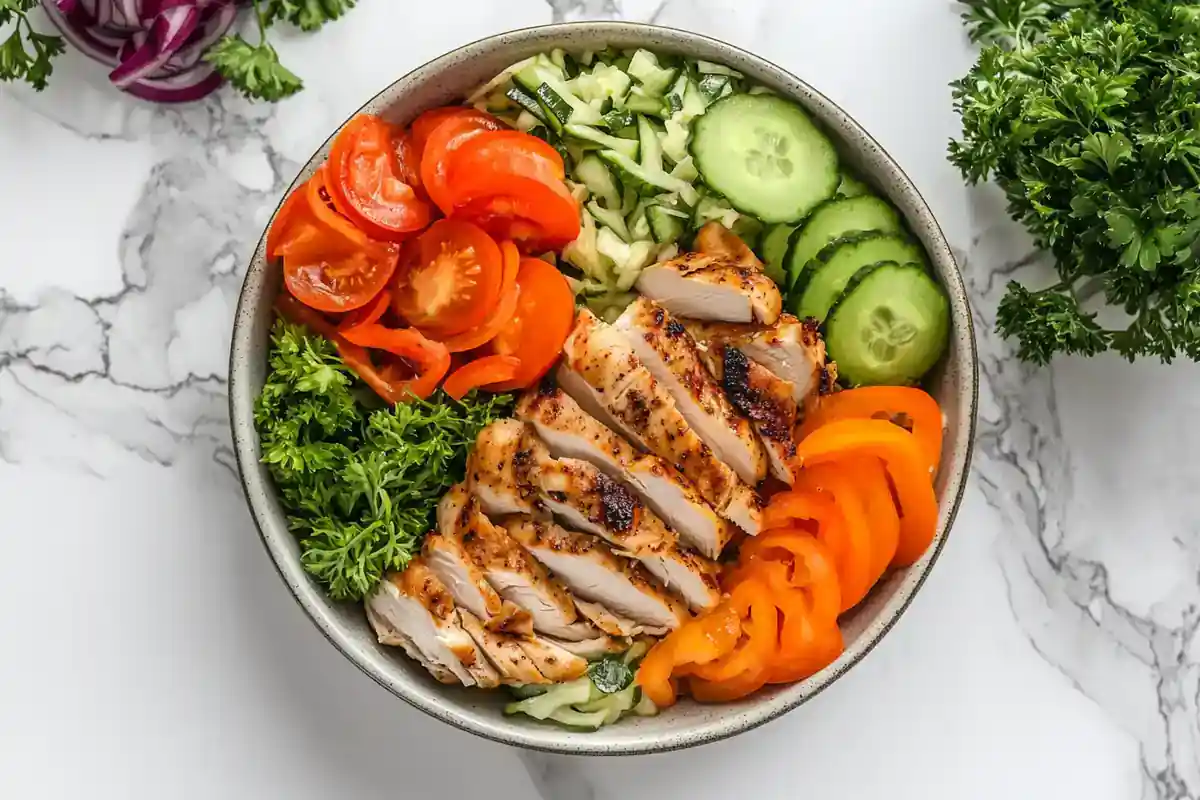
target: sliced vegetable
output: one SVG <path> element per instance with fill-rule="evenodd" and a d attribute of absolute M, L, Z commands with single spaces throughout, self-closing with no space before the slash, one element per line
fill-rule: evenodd
<path fill-rule="evenodd" d="M 831 496 L 838 507 L 845 526 L 845 541 L 837 555 L 839 565 L 845 564 L 841 586 L 843 611 L 852 608 L 862 601 L 883 571 L 876 568 L 882 559 L 879 555 L 873 530 L 855 474 L 851 470 L 858 463 L 854 460 L 809 466 L 796 472 L 794 488 L 802 490 L 808 489 Z"/>
<path fill-rule="evenodd" d="M 550 368 L 558 358 L 574 321 L 575 314 L 574 297 L 566 278 L 554 267 L 539 259 L 528 258 L 521 261 L 517 279 L 519 295 L 515 312 L 503 330 L 492 341 L 492 348 L 497 354 L 515 356 L 522 361 L 521 369 L 512 381 L 501 383 L 493 387 L 493 391 L 502 392 L 523 389 L 535 384 Z"/>
<path fill-rule="evenodd" d="M 886 261 L 923 265 L 925 261 L 924 251 L 919 244 L 898 235 L 874 232 L 866 232 L 841 238 L 830 244 L 802 269 L 792 290 L 794 298 L 794 313 L 801 318 L 811 317 L 823 321 L 850 281 L 863 267 Z"/>
<path fill-rule="evenodd" d="M 396 268 L 399 253 L 395 245 L 369 241 L 357 249 L 345 248 L 340 241 L 330 246 L 327 234 L 300 249 L 288 249 L 297 239 L 284 243 L 280 249 L 283 254 L 284 268 L 284 282 L 289 292 L 307 305 L 321 311 L 332 312 L 352 311 L 369 303 L 389 282 Z"/>
<path fill-rule="evenodd" d="M 518 358 L 510 356 L 492 355 L 469 362 L 449 375 L 442 387 L 446 394 L 456 400 L 460 400 L 473 389 L 486 388 L 494 384 L 511 380 L 518 374 L 522 363 Z"/>
<path fill-rule="evenodd" d="M 390 306 L 392 301 L 391 291 L 385 290 L 379 293 L 369 304 L 348 314 L 337 326 L 340 333 L 360 326 L 378 323 Z"/>
<path fill-rule="evenodd" d="M 471 109 L 448 116 L 430 131 L 423 147 L 418 147 L 421 157 L 421 174 L 422 184 L 432 200 L 443 212 L 448 213 L 453 207 L 447 182 L 451 155 L 469 141 L 483 132 L 500 130 L 505 126 L 492 116 Z"/>
<path fill-rule="evenodd" d="M 463 180 L 469 185 L 459 188 L 460 193 L 474 198 L 453 209 L 454 217 L 472 222 L 497 239 L 515 241 L 526 253 L 538 253 L 560 249 L 577 238 L 581 229 L 579 205 L 562 184 L 552 186 L 535 179 L 497 174 L 482 173 Z"/>
<path fill-rule="evenodd" d="M 450 368 L 450 355 L 445 346 L 427 338 L 415 329 L 391 329 L 378 324 L 360 326 L 340 333 L 347 341 L 360 347 L 380 350 L 398 357 L 401 363 L 389 362 L 379 369 L 380 376 L 389 384 L 392 397 L 389 402 L 406 402 L 414 398 L 423 400 L 432 394 Z"/>
<path fill-rule="evenodd" d="M 805 267 L 829 244 L 850 234 L 871 231 L 882 233 L 900 234 L 904 231 L 899 215 L 886 201 L 874 196 L 862 196 L 851 198 L 838 198 L 822 205 L 813 212 L 795 236 L 787 260 L 790 285 L 794 288 Z"/>
<path fill-rule="evenodd" d="M 487 233 L 469 222 L 443 219 L 435 223 L 405 250 L 405 264 L 397 276 L 394 295 L 395 312 L 410 324 L 437 338 L 461 333 L 482 324 L 495 308 L 499 299 L 504 271 L 504 263 L 501 249 Z"/>
<path fill-rule="evenodd" d="M 877 386 L 846 390 L 823 396 L 808 413 L 796 437 L 802 440 L 824 425 L 843 419 L 885 419 L 911 432 L 921 447 L 932 476 L 936 474 L 941 455 L 944 423 L 941 410 L 936 400 L 925 391 L 915 387 Z"/>

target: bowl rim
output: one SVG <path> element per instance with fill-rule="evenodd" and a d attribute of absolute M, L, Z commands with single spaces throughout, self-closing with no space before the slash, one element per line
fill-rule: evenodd
<path fill-rule="evenodd" d="M 865 639 L 853 656 L 822 677 L 809 692 L 783 702 L 739 712 L 734 724 L 705 723 L 689 730 L 649 736 L 619 744 L 597 742 L 590 746 L 585 738 L 555 743 L 553 733 L 568 737 L 568 731 L 546 727 L 537 729 L 550 735 L 502 734 L 449 712 L 444 703 L 431 702 L 403 691 L 357 654 L 332 617 L 320 606 L 333 604 L 319 589 L 300 590 L 288 578 L 301 566 L 274 546 L 268 529 L 270 515 L 251 490 L 248 466 L 255 465 L 253 406 L 240 408 L 236 400 L 243 377 L 237 365 L 250 346 L 246 311 L 252 301 L 247 291 L 250 274 L 270 226 L 287 196 L 300 184 L 309 164 L 325 150 L 344 122 L 314 151 L 283 194 L 250 257 L 236 306 L 229 359 L 228 406 L 239 482 L 264 549 L 293 598 L 324 637 L 364 674 L 411 706 L 443 722 L 490 741 L 546 753 L 619 756 L 664 753 L 714 743 L 760 727 L 807 703 L 838 681 L 869 654 L 892 629 L 908 609 L 940 557 L 955 522 L 968 485 L 978 423 L 979 376 L 977 339 L 965 283 L 951 246 L 925 198 L 898 162 L 851 114 L 806 81 L 767 58 L 706 34 L 656 24 L 618 20 L 603 20 L 544 24 L 503 31 L 468 42 L 413 68 L 377 92 L 350 115 L 347 122 L 415 74 L 435 68 L 462 51 L 485 48 L 504 39 L 531 39 L 582 30 L 683 39 L 731 51 L 748 61 L 761 63 L 802 87 L 885 157 L 893 176 L 918 201 L 926 221 L 952 268 L 946 277 L 947 289 L 963 298 L 966 310 L 960 323 L 966 328 L 968 351 L 959 360 L 968 360 L 970 368 L 959 373 L 970 385 L 955 390 L 969 402 L 965 408 L 966 443 L 960 470 L 948 478 L 947 486 L 958 483 L 938 531 L 935 547 L 925 556 L 914 579 L 887 602 L 893 606 L 880 627 Z"/>

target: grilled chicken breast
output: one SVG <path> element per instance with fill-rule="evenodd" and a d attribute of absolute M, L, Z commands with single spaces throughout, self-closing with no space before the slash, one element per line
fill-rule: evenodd
<path fill-rule="evenodd" d="M 792 384 L 794 401 L 802 408 L 819 392 L 827 392 L 836 376 L 832 362 L 827 365 L 825 347 L 814 320 L 801 321 L 789 314 L 783 314 L 775 325 L 767 327 L 694 323 L 687 323 L 688 330 L 700 343 L 726 343 L 738 348 L 748 357 L 781 379 Z"/>
<path fill-rule="evenodd" d="M 728 402 L 751 421 L 763 444 L 770 462 L 772 475 L 791 485 L 793 478 L 790 463 L 797 450 L 794 435 L 797 418 L 797 408 L 792 384 L 776 376 L 732 345 L 720 342 L 702 347 L 705 362 L 719 383 Z"/>
<path fill-rule="evenodd" d="M 518 640 L 518 644 L 541 674 L 554 683 L 570 681 L 580 677 L 586 673 L 588 668 L 587 660 L 544 638 L 536 637 Z"/>
<path fill-rule="evenodd" d="M 462 516 L 469 500 L 479 502 L 468 494 L 464 485 L 458 484 L 450 489 L 438 504 L 438 532 L 427 534 L 421 551 L 425 562 L 446 587 L 457 605 L 469 611 L 490 628 L 515 633 L 530 633 L 533 629 L 531 615 L 518 604 L 506 602 L 489 581 L 483 569 L 464 544 L 462 534 Z"/>
<path fill-rule="evenodd" d="M 724 258 L 692 253 L 667 262 L 649 265 L 640 275 L 636 285 L 639 292 L 679 316 L 693 319 L 747 324 L 752 323 L 770 325 L 778 321 L 782 308 L 782 296 L 776 284 L 757 267 L 742 265 Z"/>
<path fill-rule="evenodd" d="M 723 516 L 753 535 L 760 529 L 761 503 L 754 491 L 740 481 L 731 468 L 717 458 L 686 421 L 670 395 L 641 363 L 623 335 L 599 335 L 608 327 L 588 311 L 578 314 L 576 326 L 564 347 L 564 359 L 559 371 L 560 386 L 587 411 L 589 404 L 602 403 L 608 414 L 620 423 L 619 430 L 636 431 L 636 441 L 671 465 L 694 485 L 697 491 Z"/>
<path fill-rule="evenodd" d="M 704 364 L 702 355 L 695 341 L 682 324 L 660 305 L 646 298 L 639 298 L 627 308 L 613 326 L 624 334 L 638 357 L 658 382 L 668 390 L 686 421 L 721 461 L 730 465 L 744 482 L 754 486 L 766 476 L 767 459 L 749 421 L 731 405 Z"/>
<path fill-rule="evenodd" d="M 497 528 L 482 512 L 477 499 L 472 497 L 468 500 L 461 516 L 459 535 L 467 553 L 489 582 L 504 600 L 520 609 L 531 619 L 533 630 L 566 640 L 585 640 L 600 635 L 596 628 L 581 618 L 572 598 L 562 584 L 550 577 L 543 565 L 529 554 L 501 528 Z"/>
<path fill-rule="evenodd" d="M 533 514 L 542 512 L 534 487 L 521 484 L 516 477 L 517 466 L 515 459 L 527 427 L 519 421 L 509 419 L 493 423 L 481 431 L 467 463 L 467 488 L 479 501 L 487 514 L 494 516 L 518 513 Z"/>
<path fill-rule="evenodd" d="M 521 638 L 511 634 L 489 630 L 473 615 L 464 609 L 458 609 L 462 627 L 487 657 L 499 675 L 500 683 L 507 685 L 547 684 L 554 682 L 541 673 L 531 658 L 521 646 Z"/>
<path fill-rule="evenodd" d="M 460 624 L 460 612 L 447 589 L 419 556 L 402 573 L 388 573 L 366 602 L 367 615 L 381 642 L 386 644 L 397 643 L 412 657 L 424 666 L 438 681 L 491 688 L 499 684 L 500 676 L 484 656 L 476 642 Z"/>
<path fill-rule="evenodd" d="M 601 658 L 606 655 L 613 655 L 625 652 L 631 644 L 627 639 L 608 636 L 604 636 L 577 642 L 571 642 L 556 640 L 551 637 L 542 637 L 543 641 L 550 642 L 575 655 L 590 661 Z"/>
<path fill-rule="evenodd" d="M 702 255 L 714 257 L 737 265 L 761 270 L 764 266 L 762 262 L 748 245 L 736 234 L 717 221 L 711 221 L 700 228 L 695 239 L 695 249 Z"/>
<path fill-rule="evenodd" d="M 639 563 L 617 556 L 602 540 L 587 534 L 569 531 L 553 523 L 540 521 L 527 517 L 512 517 L 505 521 L 506 532 L 548 568 L 569 588 L 576 598 L 600 604 L 606 608 L 648 627 L 674 629 L 689 617 L 687 609 L 667 592 Z"/>
<path fill-rule="evenodd" d="M 526 394 L 518 404 L 515 414 L 533 427 L 552 455 L 561 459 L 578 459 L 592 464 L 610 477 L 620 481 L 630 488 L 656 513 L 675 530 L 683 542 L 707 557 L 717 558 L 734 533 L 733 526 L 718 515 L 692 485 L 669 464 L 654 455 L 641 455 L 621 437 L 589 415 L 563 389 L 544 383 L 541 387 Z"/>

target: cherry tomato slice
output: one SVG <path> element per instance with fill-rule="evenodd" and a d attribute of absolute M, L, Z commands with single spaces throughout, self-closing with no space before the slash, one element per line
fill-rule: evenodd
<path fill-rule="evenodd" d="M 469 223 L 457 220 L 438 220 L 406 250 L 405 266 L 397 277 L 393 304 L 397 313 L 412 325 L 438 338 L 468 331 L 484 322 L 497 305 L 504 273 L 504 259 L 500 248 L 484 231 Z"/>
<path fill-rule="evenodd" d="M 531 178 L 546 184 L 564 196 L 571 196 L 565 185 L 565 167 L 561 155 L 544 141 L 527 133 L 511 130 L 486 132 L 467 141 L 450 155 L 447 169 L 449 194 L 452 205 L 459 206 L 472 199 L 470 179 L 482 174 L 494 177 L 493 183 L 502 185 L 505 179 L 511 177 Z"/>
<path fill-rule="evenodd" d="M 378 323 L 391 304 L 391 291 L 383 290 L 370 303 L 347 315 L 338 325 L 338 331 L 343 332 L 356 328 L 362 325 L 372 325 Z"/>
<path fill-rule="evenodd" d="M 379 370 L 379 374 L 401 398 L 390 402 L 403 402 L 414 397 L 424 399 L 432 394 L 449 369 L 451 360 L 450 355 L 444 346 L 427 338 L 415 329 L 392 329 L 376 324 L 371 324 L 344 331 L 341 335 L 353 345 L 385 351 L 403 359 L 403 364 L 389 363 Z M 411 375 L 402 377 L 399 373 L 402 367 L 407 367 Z"/>
<path fill-rule="evenodd" d="M 359 248 L 346 251 L 337 238 L 320 237 L 301 249 L 292 249 L 286 244 L 282 247 L 284 266 L 284 282 L 289 292 L 310 307 L 327 312 L 344 312 L 359 308 L 370 302 L 390 281 L 397 265 L 398 251 L 395 245 L 369 241 Z"/>
<path fill-rule="evenodd" d="M 517 373 L 521 364 L 520 359 L 510 356 L 498 356 L 492 355 L 470 362 L 451 373 L 443 385 L 443 389 L 452 399 L 461 400 L 472 389 L 489 386 L 498 382 L 512 379 Z"/>
<path fill-rule="evenodd" d="M 412 143 L 419 164 L 429 139 L 434 130 L 443 122 L 452 117 L 480 113 L 476 109 L 465 106 L 446 106 L 437 108 L 424 112 L 413 121 L 410 127 Z"/>
<path fill-rule="evenodd" d="M 576 239 L 581 229 L 579 206 L 571 195 L 553 186 L 531 178 L 506 176 L 493 173 L 480 173 L 463 179 L 455 188 L 465 200 L 451 212 L 455 217 L 470 220 L 498 239 L 513 239 L 525 253 L 537 253 L 560 249 Z"/>
<path fill-rule="evenodd" d="M 385 121 L 370 115 L 359 115 L 346 124 L 334 140 L 327 165 L 329 190 L 336 207 L 372 238 L 394 242 L 427 226 L 432 216 L 432 207 L 418 196 L 410 183 L 411 165 L 401 164 L 395 139 L 398 134 Z"/>
<path fill-rule="evenodd" d="M 536 383 L 557 361 L 575 319 L 574 296 L 566 279 L 556 268 L 539 259 L 522 259 L 517 277 L 518 296 L 517 307 L 509 323 L 492 342 L 492 348 L 496 354 L 518 356 L 522 362 L 522 369 L 512 381 L 495 386 L 494 391 L 501 392 L 523 389 Z"/>
<path fill-rule="evenodd" d="M 483 346 L 496 337 L 508 324 L 516 310 L 519 296 L 516 279 L 520 261 L 519 253 L 511 242 L 505 241 L 501 247 L 504 257 L 504 276 L 502 280 L 501 296 L 496 307 L 485 321 L 474 328 L 452 336 L 438 337 L 451 353 L 466 352 Z"/>
<path fill-rule="evenodd" d="M 280 257 L 279 248 L 288 237 L 290 233 L 289 228 L 295 221 L 299 213 L 307 202 L 307 180 L 293 190 L 285 199 L 279 208 L 268 230 L 265 254 L 270 260 Z"/>
<path fill-rule="evenodd" d="M 446 117 L 429 135 L 421 154 L 421 178 L 426 191 L 437 206 L 448 214 L 452 209 L 447 181 L 451 154 L 472 138 L 486 131 L 503 129 L 503 123 L 489 115 L 475 111 Z"/>

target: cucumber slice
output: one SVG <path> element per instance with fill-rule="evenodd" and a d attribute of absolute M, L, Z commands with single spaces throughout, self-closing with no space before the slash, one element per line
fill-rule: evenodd
<path fill-rule="evenodd" d="M 590 126 L 584 125 L 569 124 L 564 127 L 565 134 L 572 137 L 600 145 L 605 148 L 615 151 L 630 159 L 638 158 L 639 144 L 637 140 L 624 139 L 612 136 Z"/>
<path fill-rule="evenodd" d="M 624 109 L 639 114 L 647 114 L 662 117 L 667 116 L 667 106 L 664 98 L 647 95 L 640 87 L 635 87 L 629 94 L 624 103 Z"/>
<path fill-rule="evenodd" d="M 765 271 L 778 285 L 785 285 L 787 278 L 785 264 L 789 244 L 796 227 L 792 225 L 776 225 L 770 229 L 764 238 L 762 250 L 763 261 L 766 267 Z"/>
<path fill-rule="evenodd" d="M 585 676 L 571 682 L 555 685 L 542 694 L 509 704 L 504 709 L 505 714 L 525 714 L 539 720 L 546 720 L 559 709 L 578 703 L 585 703 L 592 699 L 593 685 L 589 677 Z"/>
<path fill-rule="evenodd" d="M 637 188 L 639 192 L 657 194 L 664 191 L 678 193 L 681 199 L 690 206 L 697 202 L 698 192 L 691 184 L 674 177 L 661 170 L 649 170 L 622 153 L 612 150 L 607 150 L 599 152 L 599 157 L 615 169 L 618 177 L 624 186 Z"/>
<path fill-rule="evenodd" d="M 584 184 L 595 199 L 604 208 L 619 211 L 622 204 L 622 190 L 609 168 L 596 155 L 589 154 L 576 164 L 574 171 L 575 177 Z"/>
<path fill-rule="evenodd" d="M 676 242 L 683 235 L 686 216 L 659 205 L 654 205 L 647 208 L 646 215 L 654 240 L 660 244 L 670 244 Z"/>
<path fill-rule="evenodd" d="M 699 91 L 706 101 L 710 103 L 715 101 L 722 96 L 726 87 L 729 86 L 731 79 L 726 75 L 709 74 L 701 78 L 698 85 Z"/>
<path fill-rule="evenodd" d="M 701 60 L 696 63 L 697 72 L 704 74 L 714 74 L 728 76 L 732 78 L 743 78 L 743 74 L 723 65 Z"/>
<path fill-rule="evenodd" d="M 694 123 L 691 151 L 700 174 L 708 185 L 727 198 L 734 207 L 767 223 L 789 223 L 801 220 L 814 208 L 834 195 L 839 182 L 837 154 L 830 142 L 797 104 L 774 96 L 734 95 L 716 102 Z"/>
<path fill-rule="evenodd" d="M 631 234 L 626 225 L 626 221 L 617 210 L 602 208 L 595 200 L 586 204 L 587 210 L 598 223 L 610 229 L 626 243 L 633 241 Z"/>
<path fill-rule="evenodd" d="M 920 265 L 885 262 L 863 268 L 856 274 L 829 313 L 825 326 L 826 342 L 830 358 L 836 361 L 840 378 L 852 385 L 904 385 L 916 383 L 935 365 L 949 344 L 949 304 L 945 292 Z"/>
<path fill-rule="evenodd" d="M 570 708 L 559 708 L 546 718 L 567 726 L 593 730 L 597 729 L 604 725 L 608 717 L 608 711 L 598 711 L 590 713 L 582 713 Z"/>
<path fill-rule="evenodd" d="M 658 132 L 645 116 L 638 116 L 637 122 L 641 152 L 641 164 L 647 170 L 653 172 L 663 172 L 662 148 Z"/>
<path fill-rule="evenodd" d="M 816 210 L 794 236 L 792 246 L 787 258 L 790 285 L 793 290 L 804 268 L 821 250 L 834 241 L 851 233 L 870 231 L 886 233 L 901 233 L 903 229 L 898 213 L 885 201 L 872 195 L 853 198 L 835 199 L 823 205 Z"/>
<path fill-rule="evenodd" d="M 910 263 L 923 265 L 926 259 L 923 249 L 916 243 L 897 235 L 875 232 L 856 234 L 836 240 L 821 251 L 803 270 L 791 294 L 796 300 L 794 311 L 801 320 L 810 316 L 821 322 L 847 285 L 860 269 L 869 265 L 887 261 L 903 264 Z"/>
<path fill-rule="evenodd" d="M 506 96 L 525 111 L 531 114 L 543 123 L 547 122 L 547 114 L 540 104 L 537 98 L 531 94 L 518 84 L 514 84 L 506 93 Z"/>
<path fill-rule="evenodd" d="M 840 184 L 837 192 L 837 196 L 842 197 L 854 197 L 873 194 L 873 192 L 867 184 L 848 171 L 843 171 Z"/>
<path fill-rule="evenodd" d="M 633 55 L 627 72 L 642 84 L 648 94 L 662 96 L 676 79 L 678 74 L 677 70 L 660 66 L 656 55 L 646 50 L 639 50 Z"/>

